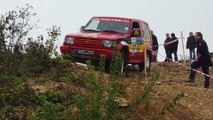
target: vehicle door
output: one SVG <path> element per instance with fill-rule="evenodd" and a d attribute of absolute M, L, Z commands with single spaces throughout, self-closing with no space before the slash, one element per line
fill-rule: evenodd
<path fill-rule="evenodd" d="M 130 41 L 128 42 L 129 52 L 129 62 L 132 63 L 137 63 L 141 62 L 141 58 L 143 57 L 144 47 L 143 41 L 144 35 L 144 31 L 139 21 L 133 21 L 132 24 L 132 31 Z"/>

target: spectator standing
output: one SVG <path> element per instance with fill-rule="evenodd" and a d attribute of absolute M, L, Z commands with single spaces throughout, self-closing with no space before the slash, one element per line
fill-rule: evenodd
<path fill-rule="evenodd" d="M 158 48 L 159 50 L 158 44 L 159 46 L 157 38 L 153 31 L 151 30 L 152 39 L 153 45 L 153 49 L 157 54 L 158 52 Z M 157 55 L 156 53 L 154 60 L 156 63 L 157 61 Z"/>
<path fill-rule="evenodd" d="M 170 37 L 170 35 L 168 32 L 166 35 L 166 40 L 164 42 L 165 45 L 164 46 L 167 59 L 166 57 L 165 62 L 167 62 L 172 60 L 172 55 L 171 57 L 172 52 L 172 48 L 171 44 L 167 44 L 170 43 L 172 41 Z"/>
<path fill-rule="evenodd" d="M 203 39 L 203 37 L 202 33 L 198 32 L 195 34 L 195 38 L 197 43 L 197 57 L 195 61 L 191 64 L 191 68 L 193 69 L 197 69 L 201 67 L 202 67 L 203 74 L 204 73 L 208 75 L 209 75 L 209 66 L 210 66 L 212 62 L 211 63 L 211 59 L 208 47 L 206 43 Z M 193 70 L 191 70 L 191 73 L 189 78 L 190 80 L 185 82 L 190 82 L 194 83 L 195 82 L 195 78 L 196 72 Z M 205 81 L 204 86 L 205 88 L 209 88 L 210 84 L 210 78 L 207 76 L 205 76 Z"/>
<path fill-rule="evenodd" d="M 177 56 L 178 48 L 179 40 L 177 40 L 177 38 L 173 32 L 171 35 L 172 42 L 173 41 L 174 41 L 176 42 L 172 43 L 171 47 L 172 45 L 172 54 L 174 54 L 174 60 L 177 61 L 178 61 L 178 54 Z M 175 41 L 176 39 L 177 41 Z"/>
<path fill-rule="evenodd" d="M 191 33 L 190 31 L 189 36 L 187 39 L 187 43 L 186 48 L 189 49 L 190 59 L 191 60 L 195 60 L 195 54 L 196 42 L 195 38 L 192 32 Z"/>

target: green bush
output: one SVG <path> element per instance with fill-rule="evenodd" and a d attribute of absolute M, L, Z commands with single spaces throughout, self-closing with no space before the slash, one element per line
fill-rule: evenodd
<path fill-rule="evenodd" d="M 18 106 L 16 107 L 8 105 L 9 106 L 7 106 L 3 108 L 1 108 L 0 113 L 0 119 L 3 120 L 27 120 L 31 117 L 29 117 L 31 114 L 27 107 L 25 106 Z"/>
<path fill-rule="evenodd" d="M 64 92 L 57 91 L 53 90 L 55 91 L 45 91 L 47 92 L 37 94 L 36 97 L 37 106 L 38 106 L 32 118 L 34 120 L 61 120 L 65 118 L 65 111 L 67 103 L 68 100 L 72 98 L 68 96 L 70 95 L 65 95 Z"/>
<path fill-rule="evenodd" d="M 0 89 L 0 119 L 26 119 L 29 117 L 28 110 L 26 109 L 33 107 L 35 102 L 34 100 L 35 92 L 30 86 L 23 82 L 24 83 L 17 83 L 17 81 L 11 81 L 12 82 L 7 86 L 5 86 Z M 15 80 L 19 80 L 17 79 L 10 78 L 10 80 L 12 79 Z"/>
<path fill-rule="evenodd" d="M 3 106 L 8 106 L 6 105 L 15 106 L 28 106 L 33 104 L 33 96 L 35 95 L 35 91 L 30 87 L 27 84 L 23 83 L 24 84 L 20 84 L 15 87 L 13 87 L 5 89 L 3 98 L 1 100 L 2 102 L 0 103 L 2 107 Z"/>
<path fill-rule="evenodd" d="M 47 101 L 53 103 L 63 103 L 64 102 L 66 98 L 65 99 L 65 94 L 63 92 L 59 91 L 47 91 L 43 93 L 40 94 L 44 96 L 45 96 Z"/>
<path fill-rule="evenodd" d="M 58 35 L 60 35 L 60 28 L 53 26 L 51 30 L 50 28 L 48 31 L 48 35 L 49 37 L 44 43 L 44 39 L 43 36 L 39 36 L 37 40 L 35 40 L 29 39 L 27 42 L 27 46 L 25 50 L 26 52 L 24 61 L 26 69 L 29 73 L 30 74 L 34 75 L 42 73 L 44 71 L 51 70 L 51 67 L 54 67 L 55 63 L 56 64 L 58 55 L 56 51 L 55 41 L 57 40 Z M 56 58 L 53 58 L 54 57 Z"/>
<path fill-rule="evenodd" d="M 42 105 L 37 108 L 35 114 L 32 118 L 32 120 L 63 120 L 65 115 L 64 114 L 64 108 L 65 108 L 62 104 L 58 103 L 55 104 L 47 101 L 45 101 Z"/>
<path fill-rule="evenodd" d="M 28 34 L 36 25 L 32 24 L 34 25 L 28 24 L 30 23 L 30 19 L 36 15 L 34 12 L 32 12 L 33 7 L 27 4 L 25 7 L 20 7 L 17 11 L 13 10 L 1 15 L 0 20 L 0 60 L 1 58 L 0 67 L 0 76 L 3 75 L 15 75 L 20 76 L 24 74 L 21 68 L 23 60 L 23 54 L 24 50 L 23 48 L 24 44 L 23 44 L 25 39 L 26 39 Z"/>
<path fill-rule="evenodd" d="M 111 64 L 111 72 L 115 71 L 115 73 L 112 73 L 109 78 L 109 84 L 105 86 L 103 82 L 104 80 L 104 76 L 103 71 L 105 70 L 104 66 L 105 62 L 104 56 L 101 56 L 100 61 L 99 70 L 99 74 L 97 77 L 94 72 L 94 68 L 89 61 L 87 62 L 88 70 L 88 78 L 87 82 L 88 86 L 88 91 L 86 95 L 78 94 L 74 96 L 74 101 L 80 111 L 80 116 L 75 119 L 83 120 L 86 118 L 92 120 L 120 120 L 125 119 L 128 117 L 126 116 L 121 114 L 121 112 L 119 108 L 119 104 L 117 100 L 118 98 L 122 96 L 120 93 L 119 89 L 120 83 L 122 76 L 120 73 L 120 64 L 116 64 L 120 62 L 120 57 L 122 57 L 118 54 L 116 54 Z"/>

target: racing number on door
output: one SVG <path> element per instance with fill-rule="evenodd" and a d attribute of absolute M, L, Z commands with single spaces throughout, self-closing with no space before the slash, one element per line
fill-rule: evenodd
<path fill-rule="evenodd" d="M 139 52 L 144 52 L 144 47 L 143 40 L 141 39 L 135 38 L 137 37 L 132 37 L 129 44 L 128 45 L 130 49 L 129 48 L 130 52 L 134 53 Z"/>

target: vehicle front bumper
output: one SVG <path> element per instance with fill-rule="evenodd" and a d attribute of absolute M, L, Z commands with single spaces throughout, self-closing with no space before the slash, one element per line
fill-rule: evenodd
<path fill-rule="evenodd" d="M 80 47 L 72 46 L 64 45 L 60 47 L 60 50 L 62 54 L 71 54 L 75 57 L 74 58 L 78 59 L 87 60 L 98 60 L 102 54 L 103 55 L 104 55 L 106 60 L 108 60 L 112 59 L 113 54 L 113 50 L 111 49 L 95 48 L 90 48 Z M 79 54 L 77 52 L 78 49 L 83 50 L 95 51 L 94 52 L 94 54 L 93 55 L 89 55 Z"/>

